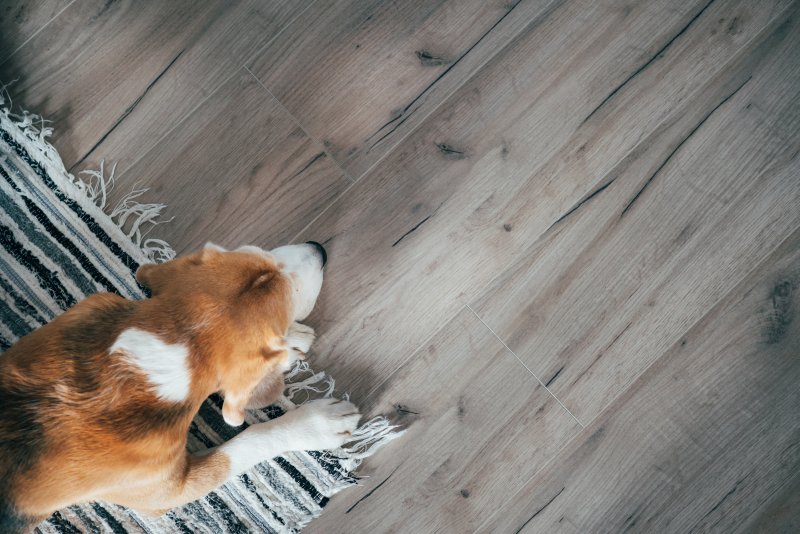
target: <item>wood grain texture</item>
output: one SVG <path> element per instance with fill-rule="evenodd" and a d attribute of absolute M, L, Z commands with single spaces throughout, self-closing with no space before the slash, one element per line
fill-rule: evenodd
<path fill-rule="evenodd" d="M 611 100 L 588 123 L 583 120 L 632 72 L 691 22 L 704 6 L 689 6 L 678 12 L 665 1 L 657 18 L 652 15 L 658 6 L 652 3 L 624 12 L 594 4 L 596 12 L 586 12 L 584 5 L 568 4 L 500 54 L 438 110 L 385 161 L 356 184 L 301 235 L 301 239 L 316 239 L 330 248 L 330 270 L 314 320 L 320 324 L 318 346 L 322 364 L 349 380 L 354 395 L 365 395 L 374 385 L 373 381 L 387 376 L 466 302 L 479 295 L 486 284 L 514 260 L 520 258 L 556 220 L 602 184 L 620 161 L 631 161 L 663 129 L 693 113 L 674 136 L 659 140 L 648 160 L 654 170 L 696 124 L 749 74 L 730 67 L 749 57 L 749 42 L 776 21 L 780 8 L 752 17 L 736 36 L 725 35 L 705 45 L 705 53 L 697 54 L 695 43 L 681 41 L 664 59 L 653 64 L 653 76 L 660 80 L 678 66 L 691 68 L 694 75 L 681 84 L 659 84 L 646 77 L 619 93 L 623 100 L 631 89 L 639 92 L 636 106 L 622 106 Z M 723 25 L 714 9 L 696 21 L 704 36 Z M 635 41 L 651 43 L 646 52 L 625 54 Z M 621 36 L 615 29 L 623 16 L 632 29 Z M 577 48 L 571 63 L 561 56 L 562 49 Z M 602 79 L 605 89 L 586 94 L 584 87 L 600 87 Z M 613 69 L 599 69 L 598 64 L 617 66 Z M 739 2 L 738 9 L 747 10 L 747 2 Z M 360 373 L 347 373 L 356 366 Z"/>
<path fill-rule="evenodd" d="M 10 56 L 20 48 L 50 22 L 59 15 L 61 11 L 71 4 L 73 0 L 0 0 L 0 27 L 2 31 L 0 35 L 0 64 L 6 62 Z M 11 78 L 4 81 L 9 84 Z"/>
<path fill-rule="evenodd" d="M 796 104 L 800 82 L 800 26 L 796 20 L 778 26 L 759 53 L 758 68 L 733 96 L 719 95 L 720 104 L 713 113 L 705 112 L 688 131 L 666 143 L 671 150 L 651 161 L 647 154 L 614 176 L 612 183 L 556 229 L 546 242 L 537 246 L 490 286 L 486 297 L 473 305 L 477 312 L 584 423 L 592 420 L 619 393 L 734 285 L 746 275 L 755 263 L 800 224 L 800 163 L 797 158 L 800 141 L 800 107 Z"/>
<path fill-rule="evenodd" d="M 599 418 L 586 428 L 548 467 L 531 479 L 514 498 L 486 520 L 480 532 L 732 532 L 739 531 L 769 496 L 795 477 L 800 465 L 800 389 L 800 322 L 796 320 L 800 307 L 800 230 L 792 234 L 676 343 Z"/>
<path fill-rule="evenodd" d="M 333 533 L 363 532 L 472 532 L 481 523 L 487 511 L 501 507 L 508 494 L 518 488 L 580 430 L 580 426 L 468 309 L 463 309 L 452 321 L 382 385 L 362 407 L 372 414 L 391 414 L 407 428 L 405 435 L 370 460 L 361 485 L 330 503 L 322 517 L 311 525 L 307 532 Z"/>
<path fill-rule="evenodd" d="M 266 43 L 290 18 L 293 13 L 308 5 L 303 2 L 275 2 L 259 7 L 253 2 L 225 2 L 221 0 L 154 2 L 80 0 L 72 4 L 51 23 L 47 32 L 41 32 L 0 67 L 0 79 L 18 79 L 9 90 L 17 103 L 50 119 L 57 127 L 53 141 L 68 168 L 88 157 L 98 143 L 121 123 L 131 123 L 108 141 L 100 157 L 91 156 L 93 165 L 103 157 L 119 158 L 124 166 L 157 142 L 160 137 L 240 67 L 243 54 L 255 46 Z"/>
<path fill-rule="evenodd" d="M 351 183 L 327 156 L 322 146 L 309 138 L 280 104 L 273 99 L 250 73 L 241 68 L 197 111 L 179 123 L 171 133 L 124 173 L 122 187 L 118 184 L 108 200 L 112 207 L 133 187 L 151 189 L 137 201 L 169 201 L 164 215 L 175 219 L 157 228 L 159 237 L 166 239 L 180 252 L 192 251 L 210 240 L 224 246 L 238 246 L 243 243 L 251 243 L 269 248 L 286 243 L 326 205 Z"/>
<path fill-rule="evenodd" d="M 589 1 L 319 0 L 160 2 L 77 0 L 10 3 L 0 1 L 0 79 L 20 79 L 11 89 L 15 102 L 54 121 L 56 146 L 73 171 L 118 162 L 111 207 L 135 186 L 152 188 L 136 200 L 166 203 L 172 221 L 150 231 L 184 253 L 210 240 L 230 247 L 250 243 L 269 247 L 293 240 L 323 241 L 330 254 L 322 296 L 309 322 L 320 334 L 311 354 L 312 366 L 329 371 L 368 415 L 386 413 L 408 428 L 406 435 L 364 463 L 362 485 L 334 498 L 312 532 L 735 532 L 795 532 L 798 521 L 800 331 L 797 327 L 800 232 L 800 2 L 794 0 Z"/>
<path fill-rule="evenodd" d="M 800 531 L 800 489 L 800 469 L 796 472 L 794 479 L 788 481 L 773 494 L 741 529 L 742 532 L 752 532 L 762 534 L 791 534 Z"/>
<path fill-rule="evenodd" d="M 53 142 L 68 165 L 94 145 L 101 133 L 107 131 L 141 95 L 147 87 L 183 50 L 185 41 L 194 37 L 220 9 L 222 2 L 140 2 L 126 1 L 107 3 L 101 0 L 73 2 L 49 27 L 48 31 L 40 33 L 0 67 L 0 79 L 18 79 L 9 90 L 17 103 L 46 117 L 59 126 Z M 174 32 L 175 25 L 183 27 L 181 32 Z"/>
<path fill-rule="evenodd" d="M 239 72 L 244 59 L 275 37 L 288 22 L 310 4 L 311 0 L 293 1 L 287 0 L 264 2 L 260 0 L 224 2 L 224 8 L 209 20 L 200 33 L 183 38 L 181 53 L 154 77 L 132 106 L 128 106 L 121 117 L 117 118 L 109 130 L 96 132 L 93 146 L 67 163 L 72 172 L 88 168 L 97 169 L 102 159 L 113 160 L 120 175 L 162 141 L 178 123 L 197 109 L 224 83 Z M 124 74 L 118 82 L 128 82 Z M 251 110 L 255 118 L 259 110 Z"/>
<path fill-rule="evenodd" d="M 397 4 L 374 0 L 338 0 L 330 2 L 317 2 L 282 33 L 280 37 L 253 58 L 250 68 L 305 126 L 312 136 L 323 141 L 334 158 L 356 178 L 386 154 L 467 79 L 524 28 L 537 24 L 559 2 L 555 0 L 540 1 L 416 0 Z"/>

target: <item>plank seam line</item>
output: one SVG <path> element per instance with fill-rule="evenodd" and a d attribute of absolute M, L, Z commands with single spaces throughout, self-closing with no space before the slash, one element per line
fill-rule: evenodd
<path fill-rule="evenodd" d="M 434 105 L 428 112 L 421 115 L 417 124 L 409 129 L 405 134 L 401 134 L 395 143 L 372 163 L 358 176 L 357 181 L 359 181 L 394 153 L 398 146 L 423 127 L 431 117 L 459 91 L 471 81 L 493 60 L 506 50 L 510 48 L 520 35 L 537 27 L 545 20 L 558 8 L 565 2 L 561 0 L 556 2 L 531 20 L 523 24 L 519 30 L 514 33 L 483 61 L 476 65 L 461 83 L 445 93 L 438 103 Z M 477 41 L 472 47 L 447 69 L 448 73 L 459 62 L 463 59 L 478 45 Z M 491 30 L 482 36 L 479 41 L 487 36 L 505 19 L 510 11 L 493 26 Z M 434 88 L 432 84 L 416 97 L 414 101 L 418 100 L 424 93 Z M 393 131 L 399 128 L 398 123 Z M 403 121 L 410 116 L 408 113 Z M 399 116 L 389 122 L 397 120 Z M 521 2 L 516 2 L 515 7 Z M 441 76 L 434 83 L 438 82 Z"/>
<path fill-rule="evenodd" d="M 298 119 L 266 86 L 246 65 L 243 65 L 244 70 L 248 72 L 250 75 L 278 105 L 291 119 L 300 130 L 311 140 L 320 145 L 327 156 L 339 170 L 351 183 L 355 183 L 355 181 L 348 171 L 345 170 L 329 151 L 327 146 L 309 132 Z"/>
<path fill-rule="evenodd" d="M 125 169 L 121 171 L 117 178 L 123 176 L 154 149 L 160 145 L 160 143 L 170 135 L 191 116 L 200 109 L 232 79 L 240 72 L 239 69 L 235 69 L 215 87 L 207 95 L 182 117 L 175 120 L 173 124 L 158 140 L 158 142 L 141 154 Z M 290 25 L 315 3 L 311 2 L 308 6 L 286 23 L 262 48 L 268 46 L 284 32 L 286 28 Z"/>
<path fill-rule="evenodd" d="M 479 316 L 469 304 L 466 304 L 466 306 L 475 316 L 501 343 L 519 362 L 561 406 L 578 424 L 582 429 L 586 428 L 585 426 L 565 405 L 545 384 L 517 355 L 493 329 Z"/>
<path fill-rule="evenodd" d="M 477 291 L 473 293 L 474 298 L 478 298 L 486 293 L 496 281 L 498 281 L 505 271 L 513 266 L 516 260 L 512 257 L 504 266 L 497 270 L 496 274 L 492 277 Z M 756 34 L 740 47 L 742 51 L 750 49 L 752 44 L 766 31 L 770 31 L 771 24 L 790 12 L 793 8 L 787 7 L 764 25 Z M 643 142 L 650 142 L 653 134 L 648 134 L 643 141 L 636 143 L 603 177 L 617 173 L 618 166 L 634 155 Z M 527 246 L 525 250 L 529 252 L 533 250 L 537 247 L 543 245 L 546 235 L 546 231 L 541 233 L 534 241 Z M 725 62 L 720 72 L 726 68 L 731 64 L 735 64 L 738 54 L 734 54 L 734 56 Z M 668 119 L 664 119 L 653 127 L 653 133 L 658 132 L 662 125 L 666 123 Z M 754 70 L 749 77 L 751 78 L 757 74 Z M 530 273 L 526 281 L 534 274 Z M 595 190 L 595 194 L 602 191 Z M 748 53 L 742 52 L 743 56 Z M 552 223 L 548 230 L 554 225 Z"/>
<path fill-rule="evenodd" d="M 563 4 L 563 0 L 555 3 L 538 16 L 525 24 L 491 55 L 473 69 L 469 75 L 462 83 L 446 93 L 439 103 L 432 107 L 429 112 L 420 118 L 419 123 L 399 138 L 395 144 L 386 151 L 354 179 L 348 172 L 344 175 L 351 180 L 351 184 L 323 208 L 303 229 L 298 232 L 290 242 L 295 242 L 300 235 L 310 227 L 340 200 L 352 187 L 375 169 L 393 154 L 399 145 L 421 128 L 433 114 L 445 104 L 460 89 L 470 81 L 493 59 L 509 47 L 522 33 L 538 26 L 545 20 L 559 7 Z M 341 168 L 338 161 L 334 158 L 330 158 Z M 281 105 L 283 104 L 276 98 Z"/>
<path fill-rule="evenodd" d="M 744 275 L 738 283 L 733 286 L 730 290 L 714 302 L 704 314 L 688 327 L 684 333 L 691 331 L 722 303 L 742 283 L 771 259 L 771 256 L 793 237 L 795 233 L 800 232 L 800 226 L 796 226 L 793 230 L 787 232 L 787 236 L 765 254 L 760 262 Z M 596 416 L 589 421 L 587 425 L 591 425 L 596 421 L 627 391 L 647 373 L 650 369 L 654 367 L 675 344 L 675 342 L 657 358 L 630 381 L 618 395 L 611 400 L 598 411 Z M 572 442 L 578 439 L 582 431 L 569 438 L 563 446 L 522 484 L 519 489 L 505 500 L 509 502 L 515 497 L 536 477 L 556 461 Z M 488 524 L 502 508 L 499 508 L 485 519 L 474 531 L 478 532 L 484 525 Z M 683 337 L 679 335 L 678 340 Z"/>

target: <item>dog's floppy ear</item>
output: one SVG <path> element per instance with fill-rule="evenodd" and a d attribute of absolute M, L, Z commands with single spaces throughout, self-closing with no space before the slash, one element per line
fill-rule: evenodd
<path fill-rule="evenodd" d="M 190 262 L 197 265 L 205 263 L 215 255 L 222 252 L 226 252 L 226 249 L 213 243 L 209 242 L 204 245 L 204 247 L 188 257 Z"/>
<path fill-rule="evenodd" d="M 165 272 L 169 266 L 169 262 L 162 264 L 156 264 L 154 263 L 141 265 L 136 272 L 135 278 L 139 284 L 150 291 L 153 296 L 157 294 L 163 287 L 164 281 L 168 278 Z"/>
<path fill-rule="evenodd" d="M 276 281 L 279 275 L 277 271 L 273 270 L 270 270 L 263 273 L 258 276 L 251 282 L 250 287 L 251 290 L 267 290 L 271 288 L 274 281 Z"/>
<path fill-rule="evenodd" d="M 224 252 L 228 251 L 224 248 L 211 242 L 207 242 L 201 250 L 197 254 L 198 258 L 201 263 L 217 253 Z"/>

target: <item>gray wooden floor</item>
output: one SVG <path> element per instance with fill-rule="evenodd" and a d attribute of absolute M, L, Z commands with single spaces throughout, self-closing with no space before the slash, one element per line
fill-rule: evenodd
<path fill-rule="evenodd" d="M 295 240 L 323 241 L 330 254 L 326 285 L 310 324 L 318 330 L 313 365 L 329 370 L 367 414 L 387 413 L 408 428 L 407 434 L 364 464 L 362 485 L 335 498 L 310 532 L 799 532 L 800 517 L 800 3 L 791 1 L 453 0 L 302 0 L 178 1 L 0 0 L 0 73 L 16 103 L 53 120 L 55 144 L 72 172 L 116 161 L 118 178 L 111 203 L 135 187 L 151 187 L 140 200 L 164 202 L 174 220 L 152 231 L 186 252 L 205 243 L 275 245 Z"/>

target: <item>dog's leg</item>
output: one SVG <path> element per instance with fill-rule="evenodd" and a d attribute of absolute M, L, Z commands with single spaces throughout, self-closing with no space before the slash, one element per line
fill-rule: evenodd
<path fill-rule="evenodd" d="M 311 401 L 271 421 L 250 426 L 232 439 L 201 456 L 189 456 L 188 465 L 182 483 L 178 485 L 174 494 L 160 502 L 161 506 L 152 508 L 172 508 L 198 499 L 225 482 L 259 463 L 289 451 L 300 450 L 324 450 L 336 448 L 347 442 L 358 423 L 360 416 L 357 408 L 350 402 L 330 398 Z"/>
<path fill-rule="evenodd" d="M 315 333 L 312 327 L 295 322 L 290 326 L 285 339 L 286 346 L 289 352 L 288 365 L 290 367 L 298 360 L 305 360 L 306 356 L 309 351 L 311 346 L 315 339 Z"/>
<path fill-rule="evenodd" d="M 278 399 L 285 389 L 284 376 L 281 374 L 274 374 L 266 377 L 257 385 L 246 405 L 246 409 L 251 410 L 263 408 L 273 404 Z"/>
<path fill-rule="evenodd" d="M 295 322 L 290 327 L 284 339 L 284 344 L 288 354 L 281 370 L 285 372 L 291 369 L 295 362 L 299 360 L 304 360 L 315 338 L 314 330 L 308 326 Z M 283 375 L 267 375 L 253 391 L 246 405 L 246 409 L 256 409 L 265 407 L 275 402 L 285 389 Z"/>
<path fill-rule="evenodd" d="M 351 402 L 330 398 L 310 401 L 274 420 L 252 426 L 219 447 L 219 451 L 230 459 L 230 475 L 235 476 L 264 460 L 277 456 L 285 452 L 297 450 L 325 450 L 339 447 L 348 440 L 356 427 L 360 416 L 357 408 Z"/>

